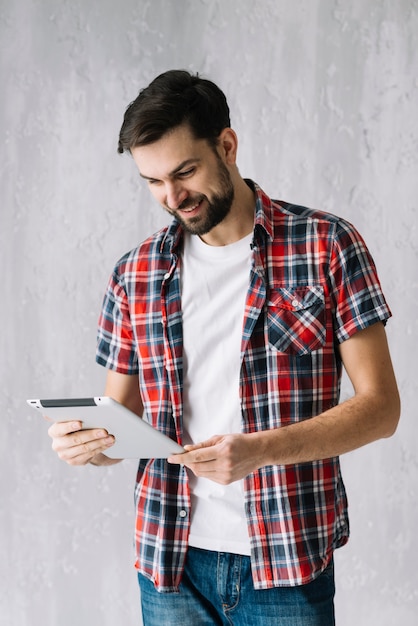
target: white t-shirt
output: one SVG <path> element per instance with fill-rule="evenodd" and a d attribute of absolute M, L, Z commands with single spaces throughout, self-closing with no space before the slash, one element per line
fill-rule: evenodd
<path fill-rule="evenodd" d="M 228 246 L 208 246 L 197 236 L 186 234 L 182 262 L 182 298 L 184 365 L 184 443 L 197 443 L 218 434 L 241 432 L 241 416 L 239 390 L 240 354 L 245 301 L 248 289 L 251 261 L 252 234 Z M 243 480 L 224 486 L 205 478 L 198 478 L 189 472 L 192 499 L 191 530 L 188 544 L 199 548 L 250 555 L 250 546 L 244 508 Z"/>

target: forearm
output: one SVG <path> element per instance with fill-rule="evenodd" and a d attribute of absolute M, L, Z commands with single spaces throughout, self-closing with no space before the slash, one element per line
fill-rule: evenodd
<path fill-rule="evenodd" d="M 341 404 L 317 416 L 293 425 L 273 430 L 256 433 L 255 437 L 259 442 L 263 465 L 272 464 L 289 464 L 313 461 L 336 456 L 349 452 L 381 438 L 391 436 L 396 428 L 399 415 L 399 402 L 396 394 L 391 401 L 366 395 L 355 396 Z"/>
<path fill-rule="evenodd" d="M 314 461 L 337 456 L 358 448 L 380 438 L 392 435 L 398 423 L 400 411 L 399 395 L 390 359 L 383 324 L 376 324 L 354 335 L 340 346 L 341 358 L 354 388 L 354 397 L 312 418 L 274 429 L 243 434 L 216 435 L 205 441 L 186 447 L 185 455 L 169 457 L 168 461 L 172 463 L 182 463 L 191 469 L 195 475 L 205 477 L 224 485 L 240 479 L 260 468 L 269 465 L 287 465 Z"/>
<path fill-rule="evenodd" d="M 320 415 L 292 425 L 264 431 L 242 434 L 215 435 L 206 441 L 185 447 L 187 452 L 182 455 L 174 455 L 167 460 L 171 463 L 183 463 L 197 476 L 205 477 L 221 484 L 230 484 L 265 466 L 272 465 L 289 465 L 314 461 L 337 456 L 355 449 L 382 437 L 390 436 L 396 427 L 400 407 L 395 393 L 392 402 L 359 395 Z"/>
<path fill-rule="evenodd" d="M 399 395 L 390 357 L 383 325 L 378 323 L 356 334 L 350 339 L 340 345 L 340 352 L 343 363 L 354 388 L 354 397 L 315 417 L 281 429 L 260 434 L 260 441 L 264 446 L 264 453 L 271 463 L 285 464 L 312 461 L 337 456 L 349 452 L 378 439 L 392 435 L 396 428 L 400 413 L 400 404 Z"/>

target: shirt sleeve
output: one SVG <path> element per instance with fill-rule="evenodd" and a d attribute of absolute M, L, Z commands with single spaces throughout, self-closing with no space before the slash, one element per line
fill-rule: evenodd
<path fill-rule="evenodd" d="M 379 321 L 385 323 L 392 315 L 384 296 L 373 259 L 362 237 L 351 224 L 340 219 L 337 224 L 332 249 L 330 263 L 330 278 L 334 304 L 335 334 L 339 342 L 345 341 L 358 331 L 366 328 Z"/>
<path fill-rule="evenodd" d="M 96 356 L 97 363 L 109 369 L 125 374 L 137 374 L 139 370 L 138 363 L 138 358 L 135 339 L 131 321 L 128 298 L 121 273 L 119 264 L 110 278 L 105 294 L 98 326 Z"/>

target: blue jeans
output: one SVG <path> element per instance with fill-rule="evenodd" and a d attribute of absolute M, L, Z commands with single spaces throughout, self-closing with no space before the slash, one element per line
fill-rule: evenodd
<path fill-rule="evenodd" d="M 143 621 L 144 626 L 230 626 L 334 626 L 334 572 L 333 563 L 313 582 L 297 587 L 283 587 L 264 590 L 254 590 L 249 557 L 189 548 L 183 577 L 180 587 L 179 593 L 158 593 L 148 579 L 139 573 Z"/>

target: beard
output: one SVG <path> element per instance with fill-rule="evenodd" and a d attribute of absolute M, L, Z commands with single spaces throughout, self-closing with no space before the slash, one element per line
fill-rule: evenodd
<path fill-rule="evenodd" d="M 177 209 L 170 209 L 166 207 L 170 214 L 174 216 L 181 225 L 183 229 L 191 234 L 201 236 L 206 234 L 223 221 L 230 212 L 234 197 L 234 189 L 230 174 L 228 170 L 218 155 L 216 155 L 218 163 L 218 182 L 220 191 L 212 195 L 210 200 L 206 195 L 202 194 L 196 196 L 187 198 Z M 194 206 L 201 202 L 206 202 L 206 207 L 201 215 L 187 219 L 178 212 Z"/>

